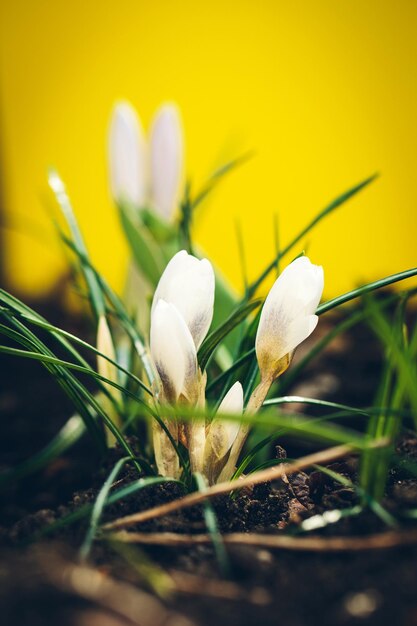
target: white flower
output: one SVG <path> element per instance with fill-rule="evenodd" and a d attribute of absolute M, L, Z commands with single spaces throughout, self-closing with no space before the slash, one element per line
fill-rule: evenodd
<path fill-rule="evenodd" d="M 196 348 L 192 337 L 187 325 L 175 306 L 160 298 L 152 313 L 151 319 L 150 342 L 151 355 L 161 381 L 165 399 L 171 404 L 175 404 L 181 396 L 190 402 L 196 402 L 198 391 L 198 370 Z"/>
<path fill-rule="evenodd" d="M 183 165 L 183 134 L 178 110 L 175 105 L 165 104 L 157 111 L 151 128 L 149 146 L 145 137 L 140 120 L 132 106 L 126 102 L 121 102 L 115 106 L 112 116 L 109 135 L 109 163 L 111 192 L 117 203 L 127 202 L 139 208 L 152 207 L 165 221 L 170 221 L 178 204 Z"/>
<path fill-rule="evenodd" d="M 315 312 L 320 301 L 323 289 L 324 281 L 323 268 L 312 264 L 306 256 L 297 259 L 288 266 L 277 279 L 266 298 L 262 311 L 256 337 L 256 353 L 262 378 L 268 378 L 273 381 L 288 364 L 295 348 L 311 334 L 317 325 L 318 318 Z"/>
<path fill-rule="evenodd" d="M 183 318 L 194 340 L 196 350 L 198 350 L 208 331 L 213 317 L 215 282 L 214 272 L 211 263 L 206 259 L 199 260 L 183 250 L 174 255 L 166 267 L 161 277 L 155 292 L 152 305 L 151 320 L 158 303 L 161 299 L 174 305 Z"/>
<path fill-rule="evenodd" d="M 179 201 L 179 191 L 183 166 L 183 135 L 178 110 L 174 105 L 167 104 L 160 107 L 154 119 L 150 134 L 150 184 L 151 202 L 155 211 L 166 220 L 169 221 Z"/>
<path fill-rule="evenodd" d="M 133 107 L 125 101 L 115 105 L 110 126 L 109 139 L 109 158 L 110 184 L 113 197 L 117 203 L 127 202 L 139 207 L 145 206 L 147 199 L 147 191 L 148 185 L 146 144 L 142 127 L 139 119 Z"/>
<path fill-rule="evenodd" d="M 210 446 L 218 458 L 224 457 L 232 446 L 236 438 L 240 425 L 239 421 L 230 421 L 220 418 L 215 418 L 212 422 L 207 436 L 206 447 L 207 452 Z M 243 389 L 240 382 L 236 382 L 229 390 L 223 399 L 218 409 L 218 414 L 222 415 L 228 413 L 236 415 L 243 413 Z"/>
<path fill-rule="evenodd" d="M 167 402 L 173 405 L 179 402 L 200 408 L 204 407 L 204 396 L 206 377 L 200 370 L 197 360 L 197 351 L 205 337 L 212 321 L 215 283 L 213 268 L 207 259 L 199 260 L 183 250 L 177 253 L 168 264 L 160 279 L 154 295 L 151 312 L 150 348 L 152 357 L 160 378 L 162 390 L 159 399 L 161 403 Z M 189 453 L 191 471 L 201 471 L 203 463 L 206 436 L 204 420 L 195 419 L 179 426 L 178 437 L 183 436 Z M 162 444 L 158 441 L 159 433 L 155 432 L 153 437 L 157 439 L 154 446 L 158 468 L 163 475 L 171 464 L 172 446 L 166 442 Z"/>

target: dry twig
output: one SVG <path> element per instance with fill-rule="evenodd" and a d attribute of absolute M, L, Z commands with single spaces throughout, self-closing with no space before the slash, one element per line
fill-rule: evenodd
<path fill-rule="evenodd" d="M 239 480 L 230 481 L 214 485 L 203 492 L 193 493 L 171 502 L 140 512 L 116 520 L 103 526 L 104 531 L 122 528 L 160 517 L 172 512 L 191 507 L 202 502 L 207 499 L 236 490 L 277 479 L 283 476 L 295 473 L 315 464 L 324 464 L 347 455 L 352 452 L 352 447 L 348 445 L 340 445 L 315 453 L 306 456 L 290 464 L 283 464 L 255 472 Z"/>
<path fill-rule="evenodd" d="M 338 552 L 372 550 L 393 548 L 403 545 L 417 544 L 417 530 L 403 532 L 393 531 L 357 537 L 320 537 L 316 536 L 302 537 L 295 537 L 282 534 L 278 535 L 273 535 L 253 533 L 229 533 L 221 536 L 225 545 L 245 545 L 263 548 L 318 552 Z M 187 545 L 198 545 L 211 543 L 212 539 L 209 534 L 185 534 L 165 532 L 161 533 L 145 533 L 121 531 L 111 535 L 112 540 L 128 543 L 134 543 L 169 546 L 175 547 Z"/>

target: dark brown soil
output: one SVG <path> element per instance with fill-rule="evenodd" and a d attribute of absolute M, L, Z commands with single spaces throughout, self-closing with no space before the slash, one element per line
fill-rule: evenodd
<path fill-rule="evenodd" d="M 228 546 L 227 553 L 230 569 L 227 574 L 221 569 L 212 545 L 198 546 L 135 548 L 128 558 L 107 543 L 96 542 L 88 564 L 79 562 L 78 551 L 86 532 L 85 522 L 78 522 L 28 545 L 35 533 L 94 498 L 120 453 L 115 449 L 109 459 L 98 459 L 86 437 L 60 459 L 36 474 L 8 487 L 3 496 L 1 523 L 0 609 L 4 626 L 77 625 L 83 626 L 133 624 L 144 626 L 173 625 L 263 625 L 308 626 L 392 625 L 417 626 L 417 544 L 389 549 L 345 552 L 275 550 L 245 546 Z M 299 533 L 301 521 L 329 510 L 350 508 L 358 501 L 355 491 L 314 470 L 247 490 L 235 498 L 219 497 L 213 502 L 221 532 Z M 63 393 L 52 385 L 48 376 L 39 365 L 18 359 L 2 358 L 0 408 L 2 416 L 1 467 L 6 468 L 23 459 L 49 441 L 72 411 Z M 380 353 L 367 328 L 362 328 L 333 346 L 291 393 L 315 395 L 305 387 L 312 384 L 325 397 L 359 406 L 371 403 L 380 366 Z M 403 468 L 391 473 L 384 506 L 399 522 L 402 530 L 416 526 L 403 518 L 403 511 L 417 508 L 417 481 Z M 111 520 L 182 496 L 181 489 L 173 483 L 151 487 L 105 510 L 104 520 Z M 388 531 L 386 523 L 372 511 L 346 518 L 315 532 L 318 536 L 365 536 Z M 196 507 L 139 525 L 136 530 L 205 533 L 202 507 Z M 417 461 L 417 438 L 410 432 L 403 434 L 398 443 L 399 453 Z M 156 598 L 154 579 L 160 566 L 169 574 L 173 592 Z M 329 466 L 354 481 L 357 473 L 357 460 L 351 457 Z M 126 467 L 116 484 L 119 488 L 137 477 L 134 468 Z M 284 440 L 291 455 L 300 454 L 296 441 Z M 143 564 L 151 562 L 153 575 L 144 573 Z M 286 454 L 280 446 L 274 451 L 279 458 Z"/>

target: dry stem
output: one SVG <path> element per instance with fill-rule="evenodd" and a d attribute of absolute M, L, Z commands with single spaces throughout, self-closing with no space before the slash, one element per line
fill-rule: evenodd
<path fill-rule="evenodd" d="M 200 503 L 209 498 L 247 487 L 277 479 L 285 475 L 289 475 L 302 470 L 314 464 L 324 464 L 346 455 L 352 452 L 352 447 L 348 445 L 341 445 L 308 455 L 290 464 L 286 463 L 259 471 L 240 479 L 214 485 L 203 492 L 192 493 L 180 499 L 140 512 L 116 520 L 103 526 L 106 531 L 125 527 L 163 516 L 169 513 L 193 506 Z"/>
<path fill-rule="evenodd" d="M 391 531 L 366 536 L 354 537 L 331 537 L 327 538 L 315 536 L 309 537 L 296 537 L 285 535 L 272 535 L 253 533 L 230 533 L 222 535 L 222 541 L 227 545 L 245 545 L 274 549 L 282 549 L 300 551 L 327 552 L 343 552 L 394 548 L 403 545 L 417 544 L 417 531 L 402 532 Z M 121 531 L 111 535 L 112 540 L 128 543 L 135 543 L 178 547 L 176 546 L 209 544 L 213 541 L 209 534 L 185 534 L 165 532 L 161 533 L 146 533 Z"/>

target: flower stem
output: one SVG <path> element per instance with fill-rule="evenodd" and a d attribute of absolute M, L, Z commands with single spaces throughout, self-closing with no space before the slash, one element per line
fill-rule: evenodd
<path fill-rule="evenodd" d="M 228 460 L 219 477 L 218 482 L 222 482 L 230 479 L 234 472 L 238 457 L 245 442 L 250 428 L 249 424 L 242 424 L 239 430 L 236 438 L 232 446 Z M 273 382 L 273 378 L 268 377 L 263 379 L 255 389 L 252 394 L 247 405 L 246 412 L 251 413 L 256 413 L 261 407 L 266 397 Z"/>

